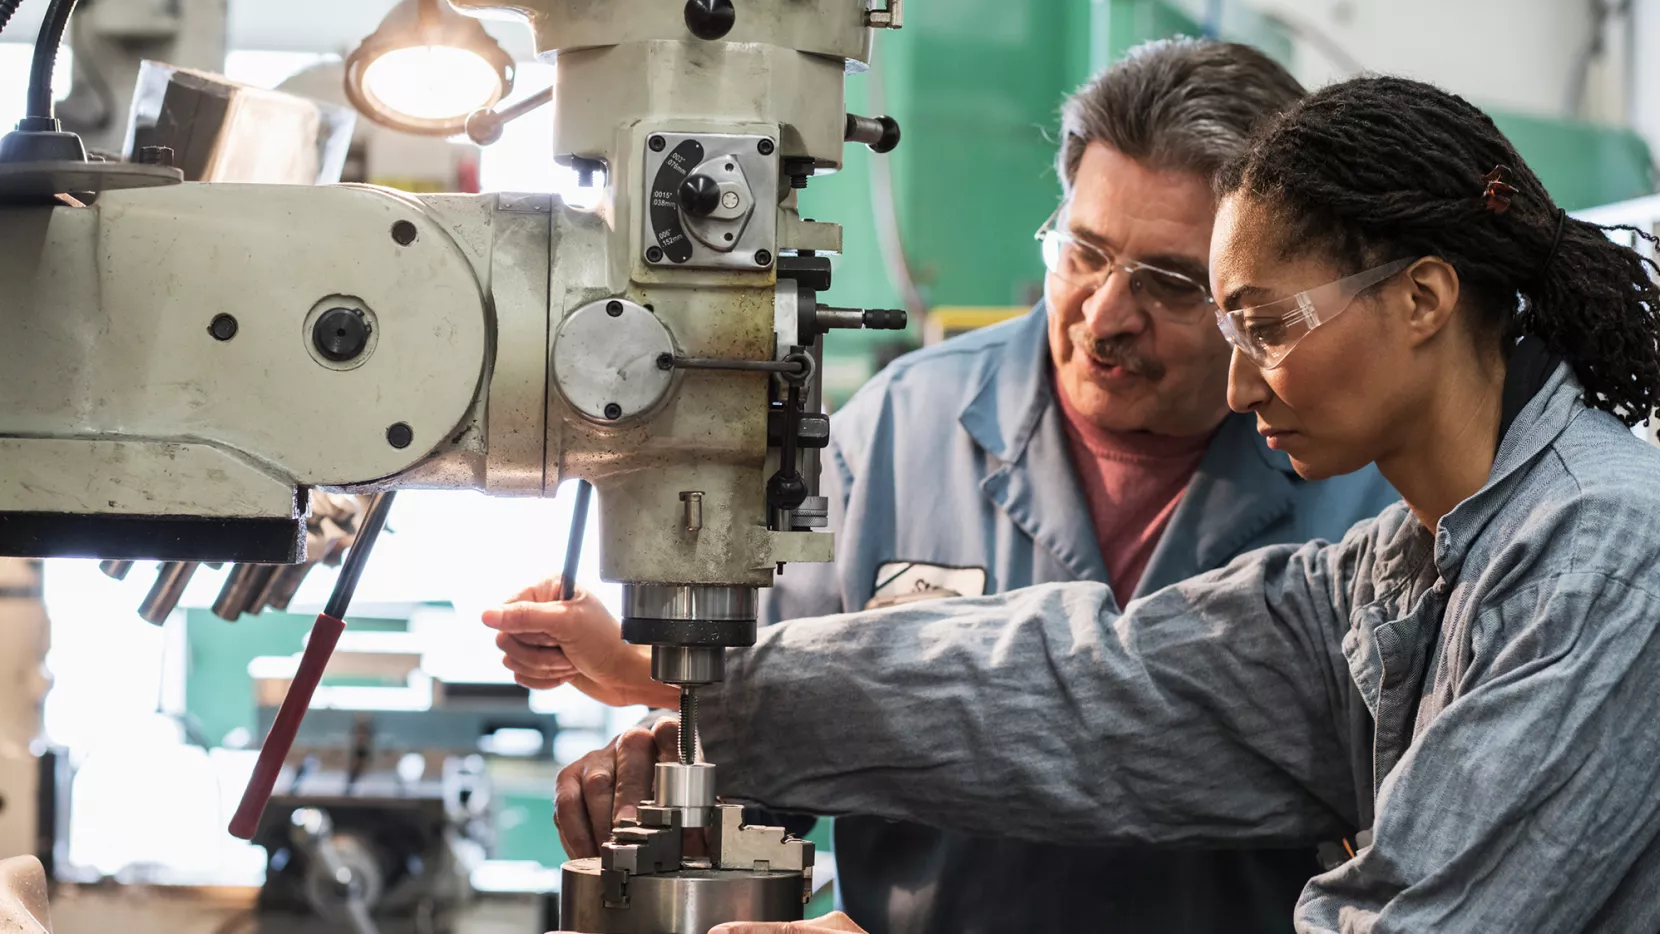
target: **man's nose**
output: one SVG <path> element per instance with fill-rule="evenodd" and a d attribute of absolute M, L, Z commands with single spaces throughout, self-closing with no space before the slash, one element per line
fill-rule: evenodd
<path fill-rule="evenodd" d="M 1083 309 L 1085 321 L 1094 337 L 1101 339 L 1138 334 L 1146 330 L 1147 320 L 1132 289 L 1131 274 L 1121 269 L 1114 269 L 1103 283 L 1085 301 Z"/>
<path fill-rule="evenodd" d="M 1240 413 L 1252 412 L 1266 404 L 1272 397 L 1272 392 L 1263 378 L 1261 370 L 1235 347 L 1231 356 L 1228 381 L 1228 403 L 1231 410 Z"/>

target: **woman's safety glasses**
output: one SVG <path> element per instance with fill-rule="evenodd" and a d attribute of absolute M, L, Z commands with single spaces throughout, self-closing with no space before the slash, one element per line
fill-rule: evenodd
<path fill-rule="evenodd" d="M 1331 320 L 1351 306 L 1361 292 L 1386 280 L 1412 265 L 1413 259 L 1400 259 L 1324 285 L 1297 293 L 1289 298 L 1258 306 L 1229 311 L 1217 309 L 1216 314 L 1219 327 L 1227 340 L 1261 369 L 1274 369 L 1315 328 Z"/>
<path fill-rule="evenodd" d="M 1077 238 L 1057 224 L 1062 211 L 1058 210 L 1036 233 L 1047 269 L 1053 275 L 1072 286 L 1091 292 L 1101 288 L 1115 271 L 1128 275 L 1130 291 L 1143 308 L 1182 323 L 1192 323 L 1202 320 L 1203 315 L 1215 305 L 1207 286 L 1184 274 L 1133 261 L 1123 261 L 1099 247 Z"/>

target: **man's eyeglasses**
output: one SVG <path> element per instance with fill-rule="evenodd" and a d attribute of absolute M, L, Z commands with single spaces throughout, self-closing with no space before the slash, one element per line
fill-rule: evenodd
<path fill-rule="evenodd" d="M 1217 322 L 1225 338 L 1261 369 L 1272 369 L 1280 365 L 1289 353 L 1315 328 L 1331 320 L 1351 306 L 1361 292 L 1390 278 L 1412 265 L 1414 259 L 1400 259 L 1327 284 L 1297 293 L 1285 299 L 1258 306 L 1231 311 L 1216 309 Z"/>
<path fill-rule="evenodd" d="M 1058 224 L 1063 209 L 1059 208 L 1036 232 L 1048 272 L 1071 286 L 1091 292 L 1103 287 L 1114 271 L 1128 275 L 1130 291 L 1144 309 L 1183 323 L 1196 322 L 1215 305 L 1208 286 L 1184 274 L 1135 261 L 1123 261 L 1100 247 L 1077 238 Z"/>

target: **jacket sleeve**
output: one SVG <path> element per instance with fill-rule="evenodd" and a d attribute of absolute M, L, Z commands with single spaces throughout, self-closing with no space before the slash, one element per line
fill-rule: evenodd
<path fill-rule="evenodd" d="M 774 586 L 763 591 L 759 613 L 759 624 L 767 625 L 786 620 L 839 613 L 844 610 L 842 581 L 837 571 L 840 563 L 814 563 L 798 562 L 785 565 L 784 571 L 775 578 Z M 857 525 L 849 526 L 847 510 L 853 478 L 840 448 L 833 437 L 821 454 L 820 491 L 829 501 L 828 530 L 838 536 L 837 551 L 838 557 L 843 550 L 842 535 L 857 535 Z"/>
<path fill-rule="evenodd" d="M 1060 844 L 1232 842 L 1300 845 L 1353 829 L 1356 794 L 1341 722 L 1353 695 L 1339 643 L 1347 626 L 1345 582 L 1353 546 L 1310 545 L 1254 551 L 1220 570 L 1157 592 L 1119 612 L 1108 587 L 1094 583 L 1051 584 L 989 597 L 946 600 L 771 626 L 750 650 L 730 653 L 726 683 L 706 692 L 704 747 L 728 778 L 722 791 L 777 806 L 823 814 L 861 813 Z"/>
<path fill-rule="evenodd" d="M 1660 691 L 1660 598 L 1601 573 L 1563 574 L 1525 588 L 1479 614 L 1469 632 L 1447 634 L 1476 646 L 1469 666 L 1445 674 L 1437 686 L 1456 698 L 1429 721 L 1380 787 L 1373 844 L 1353 861 L 1313 881 L 1298 908 L 1299 931 L 1386 934 L 1435 930 L 1549 932 L 1654 930 L 1657 913 L 1653 893 L 1629 892 L 1611 901 L 1610 894 L 1645 877 L 1633 869 L 1660 831 Z M 1605 916 L 1601 907 L 1612 902 L 1625 912 L 1646 912 L 1645 917 Z"/>

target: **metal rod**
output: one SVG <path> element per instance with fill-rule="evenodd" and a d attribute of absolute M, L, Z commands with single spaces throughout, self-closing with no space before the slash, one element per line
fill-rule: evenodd
<path fill-rule="evenodd" d="M 718 370 L 778 373 L 793 376 L 803 376 L 810 372 L 812 366 L 799 360 L 789 359 L 772 361 L 735 359 L 678 357 L 665 354 L 658 358 L 659 369 Z"/>
<path fill-rule="evenodd" d="M 389 491 L 376 496 L 344 560 L 341 572 L 323 613 L 318 615 L 292 681 L 262 746 L 248 785 L 230 824 L 230 833 L 241 839 L 251 839 L 258 830 L 264 811 L 308 707 L 345 625 L 345 617 L 368 556 L 386 521 L 396 493 Z"/>
<path fill-rule="evenodd" d="M 392 507 L 395 492 L 389 491 L 377 494 L 343 562 L 342 568 L 324 610 L 330 616 L 344 620 L 348 608 L 369 553 L 385 524 L 387 515 Z"/>
<path fill-rule="evenodd" d="M 567 602 L 573 598 L 593 486 L 590 482 L 584 479 L 578 481 L 578 485 L 561 580 L 561 602 Z"/>
<path fill-rule="evenodd" d="M 100 570 L 109 577 L 116 580 L 124 580 L 133 567 L 134 562 L 129 560 L 105 560 L 100 563 Z"/>
<path fill-rule="evenodd" d="M 148 622 L 158 626 L 163 625 L 181 598 L 191 578 L 199 565 L 195 562 L 173 562 L 162 565 L 155 583 L 139 607 L 139 615 Z"/>

